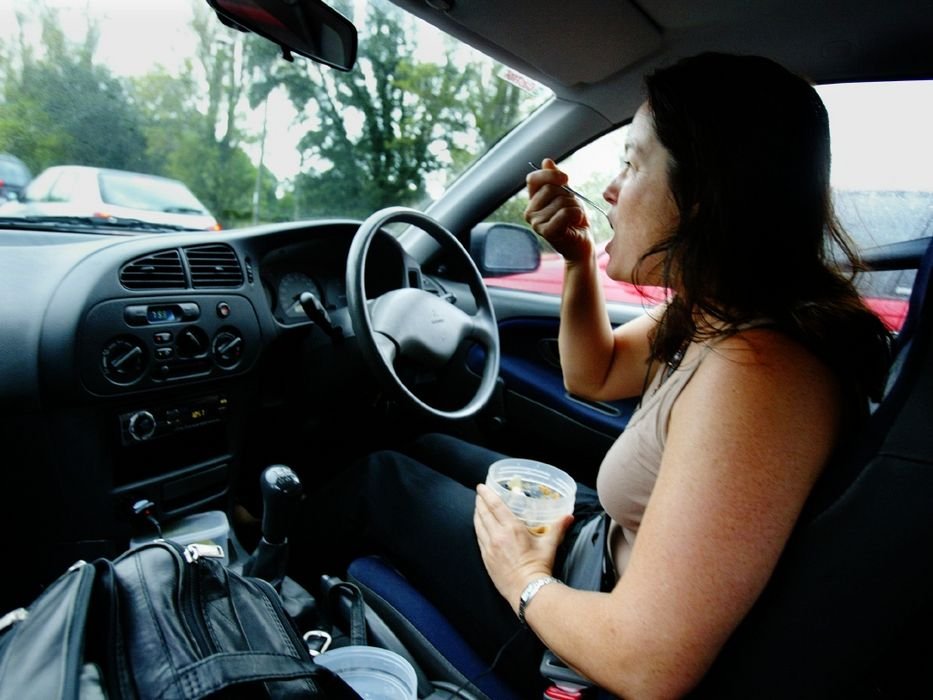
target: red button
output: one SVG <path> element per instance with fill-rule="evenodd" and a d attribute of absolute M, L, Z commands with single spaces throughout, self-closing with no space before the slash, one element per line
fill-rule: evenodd
<path fill-rule="evenodd" d="M 217 313 L 220 318 L 227 318 L 231 313 L 231 309 L 229 305 L 225 302 L 219 302 L 217 305 Z"/>

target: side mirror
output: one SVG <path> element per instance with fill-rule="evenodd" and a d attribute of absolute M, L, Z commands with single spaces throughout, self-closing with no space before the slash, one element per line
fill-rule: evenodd
<path fill-rule="evenodd" d="M 470 253 L 479 270 L 484 277 L 493 277 L 534 271 L 539 268 L 541 257 L 537 236 L 530 229 L 515 224 L 503 223 L 481 223 L 470 232 Z"/>
<path fill-rule="evenodd" d="M 241 31 L 252 32 L 280 46 L 286 59 L 292 60 L 291 54 L 295 53 L 343 71 L 349 71 L 355 63 L 358 44 L 357 30 L 351 21 L 320 0 L 205 0 L 215 11 L 222 22 Z"/>

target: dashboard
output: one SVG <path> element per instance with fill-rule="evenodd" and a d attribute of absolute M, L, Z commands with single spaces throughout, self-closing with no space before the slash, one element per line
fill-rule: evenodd
<path fill-rule="evenodd" d="M 263 226 L 233 231 L 121 236 L 58 232 L 0 230 L 0 441 L 4 446 L 0 477 L 0 492 L 18 495 L 0 515 L 0 525 L 12 533 L 28 523 L 31 537 L 15 553 L 45 581 L 79 557 L 88 560 L 121 552 L 138 527 L 133 506 L 148 500 L 163 520 L 210 508 L 229 508 L 232 485 L 246 460 L 250 441 L 264 437 L 252 427 L 270 400 L 270 386 L 293 384 L 309 339 L 332 354 L 316 361 L 318 373 L 347 395 L 367 377 L 353 361 L 353 331 L 346 308 L 347 255 L 359 222 L 327 220 Z M 392 289 L 423 284 L 421 269 L 389 233 L 374 238 L 365 265 L 366 296 L 372 298 Z M 318 330 L 324 321 L 310 318 L 297 298 L 308 291 L 340 338 L 339 346 Z M 318 411 L 329 409 L 321 384 L 307 389 Z"/>

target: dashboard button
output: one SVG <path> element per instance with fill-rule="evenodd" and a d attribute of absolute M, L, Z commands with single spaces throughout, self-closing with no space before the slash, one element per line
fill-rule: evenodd
<path fill-rule="evenodd" d="M 147 306 L 139 305 L 132 305 L 124 308 L 124 320 L 130 325 L 145 325 L 148 323 L 147 316 Z"/>
<path fill-rule="evenodd" d="M 165 331 L 167 332 L 158 332 L 153 334 L 153 339 L 156 344 L 163 345 L 171 343 L 173 338 L 173 333 Z"/>
<path fill-rule="evenodd" d="M 183 320 L 194 320 L 200 317 L 200 309 L 197 303 L 190 302 L 178 304 L 178 306 L 181 312 Z"/>
<path fill-rule="evenodd" d="M 229 317 L 231 313 L 231 308 L 227 302 L 219 302 L 216 308 L 217 314 L 220 318 L 225 319 Z"/>

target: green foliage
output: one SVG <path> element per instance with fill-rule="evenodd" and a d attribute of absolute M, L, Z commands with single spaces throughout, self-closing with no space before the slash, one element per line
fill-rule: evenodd
<path fill-rule="evenodd" d="M 141 114 L 146 157 L 156 172 L 168 175 L 173 172 L 174 167 L 172 162 L 183 147 L 181 136 L 191 131 L 202 133 L 205 127 L 200 125 L 204 118 L 194 105 L 192 97 L 196 94 L 196 86 L 191 74 L 190 61 L 183 75 L 176 77 L 161 69 L 133 80 L 130 86 L 130 93 Z"/>
<path fill-rule="evenodd" d="M 490 78 L 477 62 L 458 67 L 453 56 L 455 46 L 446 43 L 435 60 L 417 60 L 414 21 L 388 3 L 369 3 L 367 21 L 356 23 L 367 31 L 361 37 L 357 68 L 347 74 L 329 70 L 312 63 L 277 64 L 268 79 L 283 84 L 296 108 L 314 116 L 316 123 L 299 144 L 306 167 L 295 183 L 297 206 L 306 217 L 332 213 L 335 200 L 341 202 L 340 211 L 361 217 L 387 205 L 414 205 L 426 199 L 429 181 L 458 173 L 514 121 L 523 103 L 523 94 L 510 84 L 493 81 L 493 91 L 483 88 Z"/>
<path fill-rule="evenodd" d="M 524 212 L 529 202 L 526 191 L 522 192 L 508 200 L 496 210 L 489 220 L 504 223 L 512 223 L 527 227 L 528 225 L 524 217 Z"/>
<path fill-rule="evenodd" d="M 0 113 L 0 149 L 16 154 L 36 172 L 54 164 L 72 163 L 138 170 L 146 169 L 146 160 L 138 146 L 142 140 L 139 115 L 129 102 L 123 86 L 106 67 L 93 64 L 91 59 L 96 41 L 96 33 L 92 25 L 82 46 L 72 46 L 64 37 L 53 13 L 44 10 L 40 18 L 46 56 L 40 61 L 28 53 L 22 54 L 17 71 L 12 60 L 8 61 Z"/>
<path fill-rule="evenodd" d="M 147 75 L 133 82 L 133 95 L 142 112 L 147 157 L 157 173 L 183 181 L 219 220 L 226 227 L 249 223 L 251 219 L 251 200 L 256 170 L 246 154 L 238 147 L 231 146 L 230 139 L 217 139 L 214 134 L 214 127 L 207 114 L 199 110 L 193 98 L 197 93 L 190 77 L 178 79 L 163 72 Z"/>

